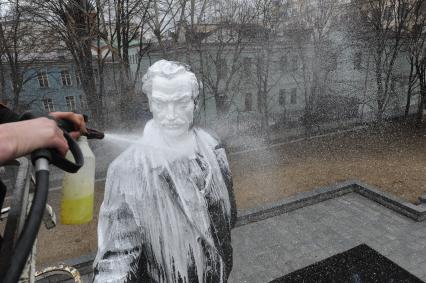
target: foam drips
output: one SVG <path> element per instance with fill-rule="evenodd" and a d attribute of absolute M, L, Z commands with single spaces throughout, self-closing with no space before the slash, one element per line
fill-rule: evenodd
<path fill-rule="evenodd" d="M 131 274 L 138 274 L 138 260 L 142 253 L 153 261 L 148 260 L 147 268 L 150 276 L 159 282 L 177 282 L 180 277 L 185 282 L 189 282 L 188 268 L 194 265 L 198 282 L 206 282 L 205 271 L 210 268 L 220 273 L 220 282 L 224 282 L 224 260 L 213 238 L 216 229 L 231 229 L 231 210 L 228 192 L 219 166 L 229 166 L 224 154 L 218 156 L 214 151 L 217 142 L 203 130 L 191 130 L 191 135 L 177 145 L 162 134 L 151 120 L 146 126 L 142 138 L 117 158 L 108 169 L 105 197 L 101 209 L 98 228 L 99 238 L 99 248 L 95 263 L 98 274 L 95 279 L 96 282 L 123 282 L 112 278 L 125 278 Z M 223 218 L 221 222 L 225 227 L 216 227 L 212 221 L 207 202 L 215 204 L 219 210 L 214 213 Z M 208 166 L 206 172 L 195 172 L 195 168 L 199 168 L 195 159 L 197 153 L 202 156 Z M 187 177 L 191 174 L 203 174 L 204 185 L 202 190 L 193 178 Z M 107 257 L 111 253 L 118 257 Z"/>

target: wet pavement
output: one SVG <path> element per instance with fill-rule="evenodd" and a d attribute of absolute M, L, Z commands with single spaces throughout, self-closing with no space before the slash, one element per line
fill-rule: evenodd
<path fill-rule="evenodd" d="M 352 193 L 341 197 L 329 200 L 261 221 L 236 228 L 233 232 L 234 262 L 234 268 L 229 282 L 267 282 L 304 267 L 350 249 L 364 243 L 418 278 L 426 281 L 426 223 L 412 220 L 355 193 Z"/>
<path fill-rule="evenodd" d="M 351 193 L 343 196 L 325 201 L 260 221 L 238 227 L 233 230 L 234 266 L 229 282 L 244 282 L 251 283 L 268 282 L 315 263 L 363 244 L 367 245 L 408 272 L 424 281 L 426 277 L 426 222 L 417 222 L 355 193 Z M 91 274 L 83 275 L 84 282 L 90 282 Z"/>

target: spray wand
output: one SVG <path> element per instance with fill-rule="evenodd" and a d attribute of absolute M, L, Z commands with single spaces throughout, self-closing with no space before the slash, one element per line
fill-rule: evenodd
<path fill-rule="evenodd" d="M 14 283 L 18 281 L 27 259 L 31 251 L 39 229 L 47 201 L 49 185 L 49 165 L 52 164 L 61 169 L 67 172 L 74 173 L 78 171 L 84 164 L 84 158 L 79 146 L 68 133 L 74 129 L 74 124 L 66 120 L 55 120 L 60 128 L 62 129 L 70 151 L 75 161 L 72 162 L 63 157 L 55 149 L 41 149 L 34 151 L 31 155 L 31 160 L 35 168 L 35 191 L 32 205 L 19 238 L 16 243 L 8 266 L 5 266 L 5 270 L 4 277 L 1 281 L 5 283 Z M 88 129 L 86 136 L 91 139 L 95 138 L 100 139 L 104 137 L 103 133 L 93 129 Z M 25 120 L 37 118 L 39 117 L 30 112 L 26 112 L 20 118 L 20 120 Z M 87 121 L 87 115 L 84 120 Z"/>
<path fill-rule="evenodd" d="M 82 133 L 82 135 L 87 137 L 87 139 L 103 139 L 105 134 L 104 133 L 94 129 L 88 128 L 86 128 L 87 132 L 88 133 Z M 63 120 L 56 120 L 59 127 L 67 132 L 70 132 L 74 130 L 74 124 L 70 121 L 62 119 Z M 84 120 L 87 124 L 88 120 L 88 116 L 84 114 L 83 113 Z"/>

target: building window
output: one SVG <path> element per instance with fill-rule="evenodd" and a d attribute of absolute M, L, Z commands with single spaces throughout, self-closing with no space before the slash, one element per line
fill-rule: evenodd
<path fill-rule="evenodd" d="M 278 101 L 279 105 L 284 106 L 285 106 L 286 102 L 286 90 L 284 89 L 280 89 L 279 92 L 279 97 Z"/>
<path fill-rule="evenodd" d="M 291 68 L 292 71 L 297 71 L 298 69 L 298 62 L 297 57 L 292 57 Z"/>
<path fill-rule="evenodd" d="M 130 64 L 137 64 L 137 54 L 132 54 L 134 55 L 130 55 L 128 56 L 129 60 L 128 59 L 129 63 Z"/>
<path fill-rule="evenodd" d="M 359 70 L 361 69 L 362 57 L 362 52 L 356 52 L 354 55 L 354 69 Z"/>
<path fill-rule="evenodd" d="M 410 10 L 409 4 L 407 3 L 401 3 L 398 8 L 398 12 L 399 18 L 404 18 Z"/>
<path fill-rule="evenodd" d="M 245 111 L 252 111 L 252 93 L 246 93 L 245 100 Z"/>
<path fill-rule="evenodd" d="M 249 75 L 250 73 L 251 66 L 252 62 L 252 58 L 246 57 L 244 57 L 243 60 L 243 71 L 244 75 Z"/>
<path fill-rule="evenodd" d="M 404 75 L 400 74 L 398 78 L 399 83 L 399 87 L 401 88 L 405 88 L 405 87 L 409 80 L 409 76 Z"/>
<path fill-rule="evenodd" d="M 392 20 L 393 14 L 393 8 L 392 6 L 388 6 L 386 7 L 385 7 L 383 15 L 384 20 L 388 22 Z"/>
<path fill-rule="evenodd" d="M 75 97 L 73 96 L 66 96 L 65 98 L 68 110 L 71 111 L 75 111 L 76 109 Z"/>
<path fill-rule="evenodd" d="M 45 98 L 47 99 L 43 99 L 43 105 L 45 110 L 49 112 L 51 112 L 55 111 L 54 104 L 53 105 L 53 100 L 50 98 Z"/>
<path fill-rule="evenodd" d="M 75 71 L 76 84 L 77 86 L 81 86 L 81 79 L 79 74 L 78 71 Z"/>
<path fill-rule="evenodd" d="M 338 64 L 337 60 L 337 56 L 338 55 L 334 54 L 330 57 L 330 69 L 331 71 L 335 71 L 337 68 L 337 64 Z"/>
<path fill-rule="evenodd" d="M 79 95 L 80 104 L 80 108 L 83 110 L 87 109 L 87 105 L 85 100 L 82 95 Z"/>
<path fill-rule="evenodd" d="M 280 70 L 281 72 L 285 72 L 287 70 L 288 60 L 286 55 L 282 55 L 280 58 L 280 63 L 279 61 L 280 66 Z"/>
<path fill-rule="evenodd" d="M 47 88 L 49 87 L 48 76 L 47 71 L 39 71 L 37 75 L 38 80 L 40 88 Z"/>
<path fill-rule="evenodd" d="M 216 63 L 218 63 L 217 68 L 217 74 L 219 79 L 224 78 L 226 78 L 228 69 L 226 60 L 225 59 L 221 59 Z"/>
<path fill-rule="evenodd" d="M 295 88 L 294 87 L 291 91 L 291 96 L 290 103 L 293 104 L 297 104 L 297 89 Z"/>
<path fill-rule="evenodd" d="M 70 86 L 72 85 L 71 76 L 68 70 L 62 70 L 61 72 L 61 76 L 62 86 Z"/>

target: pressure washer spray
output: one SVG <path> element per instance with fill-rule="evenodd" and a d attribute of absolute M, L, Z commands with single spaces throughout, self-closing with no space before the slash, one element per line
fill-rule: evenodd
<path fill-rule="evenodd" d="M 55 149 L 40 149 L 31 153 L 31 160 L 35 168 L 35 188 L 33 201 L 22 231 L 13 248 L 13 251 L 7 266 L 5 266 L 5 275 L 0 281 L 4 283 L 13 283 L 17 282 L 32 248 L 38 233 L 46 205 L 49 187 L 49 168 L 50 164 L 54 165 L 66 172 L 75 173 L 84 168 L 84 155 L 78 143 L 72 139 L 68 133 L 74 130 L 74 124 L 66 120 L 55 120 L 64 133 L 64 136 L 68 144 L 71 157 L 69 159 L 62 157 Z M 102 139 L 105 135 L 98 131 L 91 129 L 87 129 L 89 133 L 85 134 L 87 138 L 95 138 Z M 30 112 L 26 112 L 21 116 L 20 120 L 25 120 L 37 118 L 39 117 Z M 84 137 L 79 143 L 84 144 Z M 71 186 L 68 190 L 72 190 Z"/>

